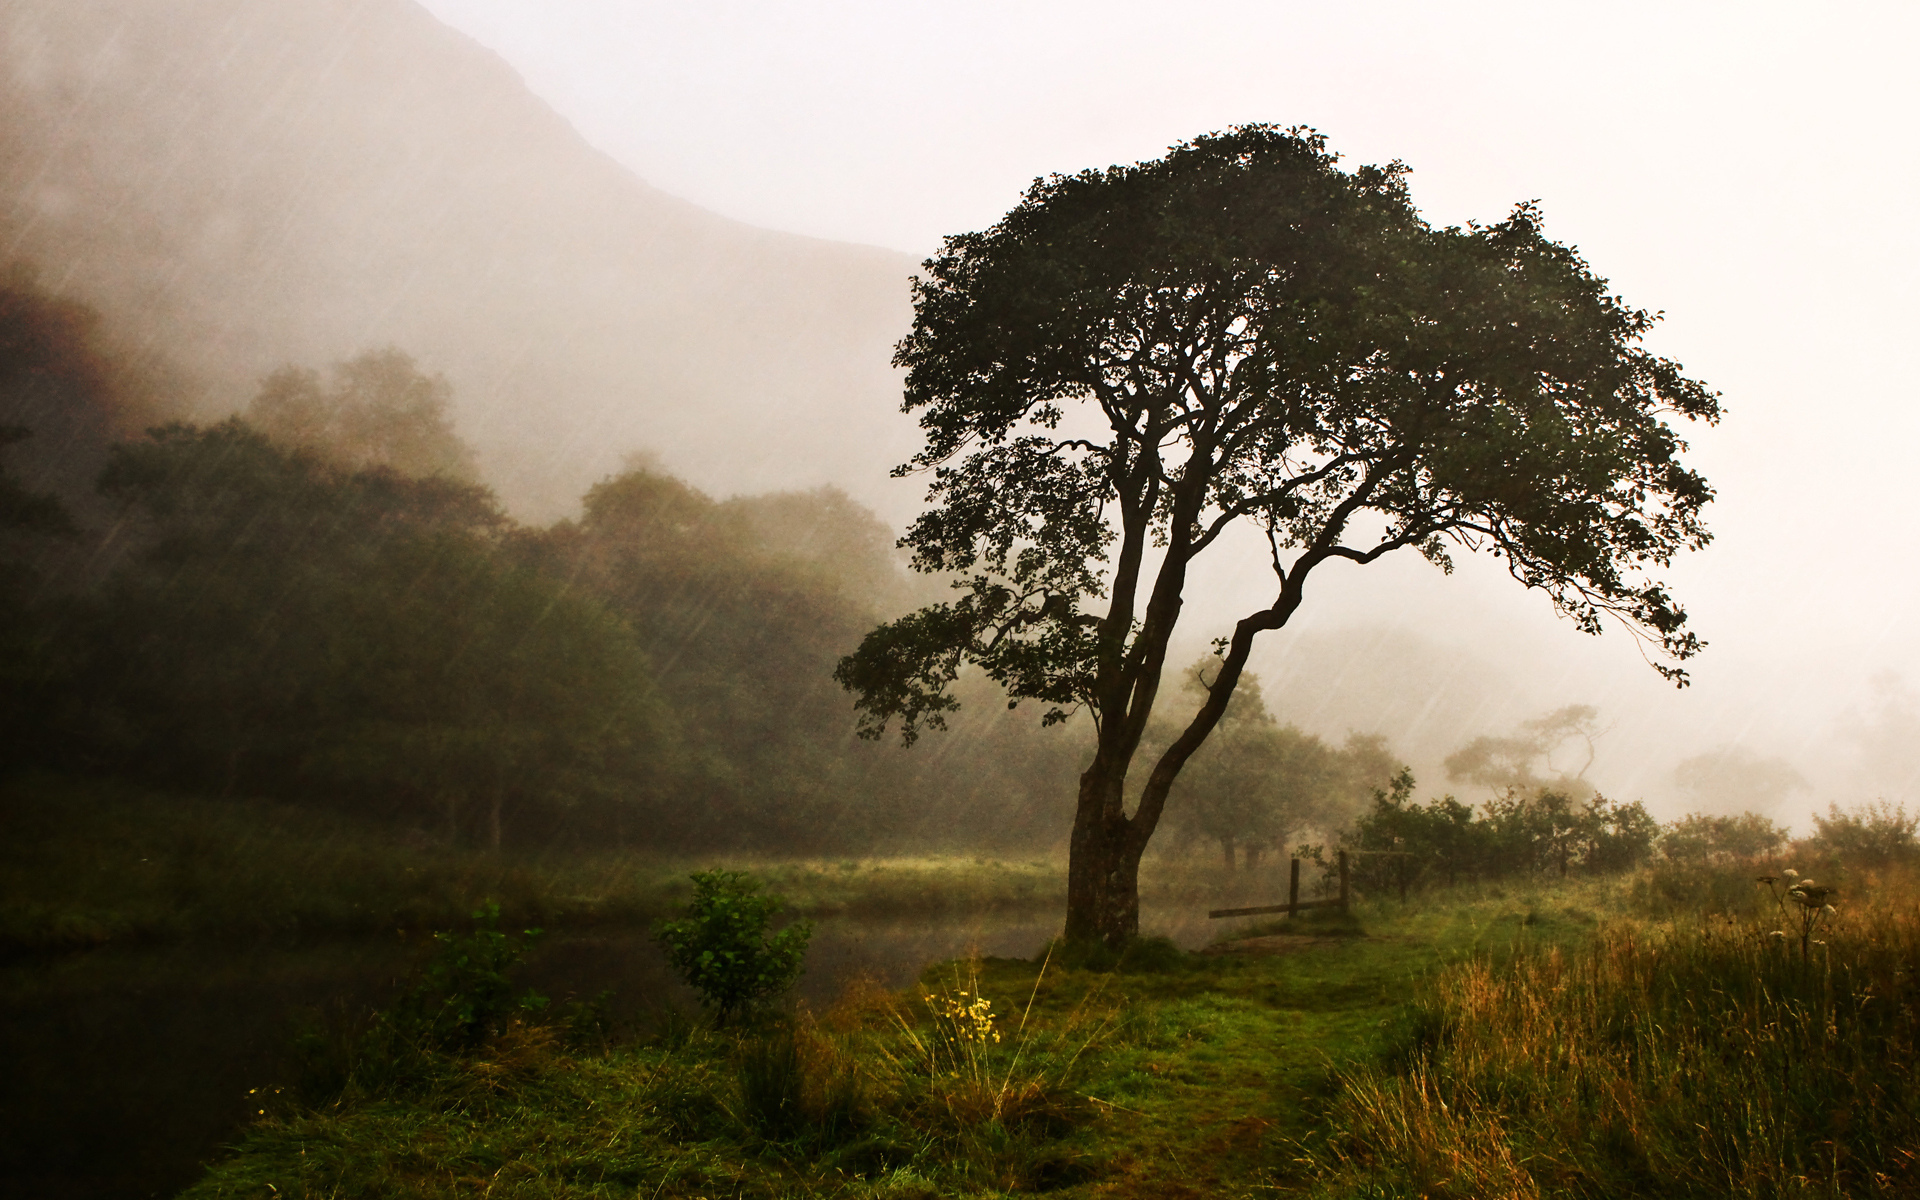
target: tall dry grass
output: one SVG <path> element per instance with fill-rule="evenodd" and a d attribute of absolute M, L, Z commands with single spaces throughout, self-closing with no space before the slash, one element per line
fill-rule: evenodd
<path fill-rule="evenodd" d="M 1920 1195 L 1920 900 L 1910 877 L 1857 880 L 1813 935 L 1803 961 L 1795 912 L 1762 897 L 1743 917 L 1720 914 L 1671 923 L 1623 922 L 1606 927 L 1586 947 L 1521 953 L 1500 965 L 1478 959 L 1441 972 L 1408 1019 L 1390 1059 L 1347 1074 L 1332 1114 L 1332 1135 L 1310 1153 L 1333 1190 L 1465 1198 L 1580 1196 L 1894 1197 Z"/>

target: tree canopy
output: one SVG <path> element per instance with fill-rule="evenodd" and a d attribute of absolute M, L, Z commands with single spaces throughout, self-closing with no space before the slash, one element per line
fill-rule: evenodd
<path fill-rule="evenodd" d="M 1069 886 L 1068 936 L 1131 937 L 1137 924 L 1136 866 L 1176 776 L 1223 715 L 1257 634 L 1282 627 L 1302 602 L 1305 580 L 1326 561 L 1368 562 L 1409 547 L 1449 570 L 1451 550 L 1487 550 L 1589 633 L 1614 616 L 1656 648 L 1656 668 L 1677 681 L 1700 644 L 1668 589 L 1649 573 L 1709 539 L 1700 519 L 1711 489 L 1678 459 L 1684 445 L 1669 419 L 1717 419 L 1717 395 L 1638 343 L 1656 318 L 1619 300 L 1573 249 L 1548 240 L 1531 203 L 1496 224 L 1433 228 L 1413 208 L 1400 164 L 1343 171 L 1317 133 L 1252 125 L 1186 142 L 1154 162 L 1038 180 L 1018 206 L 989 230 L 952 237 L 915 282 L 916 323 L 895 354 L 926 444 L 899 472 L 928 474 L 930 506 L 903 539 L 919 570 L 955 574 L 959 596 L 875 629 L 839 667 L 872 737 L 896 720 L 908 741 L 954 709 L 952 686 L 965 662 L 978 663 L 1015 698 L 1040 701 L 1048 722 L 1081 708 L 1094 718 L 1097 746 L 1081 785 Z M 1155 707 L 1191 564 L 1243 523 L 1263 534 L 1276 587 L 1272 602 L 1246 614 L 1218 640 L 1221 666 L 1198 710 L 1155 760 L 1130 814 L 1125 781 Z"/>
<path fill-rule="evenodd" d="M 248 423 L 276 441 L 349 468 L 382 467 L 413 476 L 439 475 L 470 481 L 478 477 L 473 451 L 455 432 L 449 413 L 453 388 L 443 377 L 423 374 L 410 356 L 395 348 L 368 351 L 333 366 L 327 385 L 315 370 L 287 365 L 268 376 L 245 412 Z"/>

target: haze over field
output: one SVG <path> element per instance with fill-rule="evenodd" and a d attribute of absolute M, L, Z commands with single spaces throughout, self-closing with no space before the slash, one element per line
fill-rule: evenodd
<path fill-rule="evenodd" d="M 1178 139 L 1243 121 L 1314 124 L 1353 162 L 1408 161 L 1415 196 L 1437 223 L 1500 219 L 1517 200 L 1540 198 L 1551 237 L 1576 244 L 1631 303 L 1667 311 L 1651 345 L 1723 391 L 1729 415 L 1721 429 L 1694 431 L 1694 462 L 1719 489 L 1713 546 L 1671 574 L 1709 648 L 1685 693 L 1665 687 L 1622 635 L 1583 639 L 1483 560 L 1447 579 L 1413 557 L 1328 576 L 1253 662 L 1279 715 L 1334 739 L 1355 728 L 1385 734 L 1435 793 L 1447 787 L 1439 761 L 1466 740 L 1576 702 L 1603 714 L 1593 782 L 1666 815 L 1764 794 L 1786 821 L 1830 800 L 1914 800 L 1920 783 L 1920 635 L 1908 549 L 1916 504 L 1906 483 L 1920 412 L 1903 358 L 1920 247 L 1904 206 L 1917 180 L 1906 124 L 1920 89 L 1901 58 L 1917 19 L 1901 6 L 1839 6 L 1795 13 L 1742 6 L 1618 7 L 1587 15 L 1512 5 L 1216 5 L 1171 25 L 1145 5 L 676 5 L 570 0 L 10 0 L 1 8 L 0 247 L 40 266 L 42 285 L 96 305 L 113 336 L 170 364 L 163 400 L 205 417 L 237 410 L 274 367 L 324 364 L 390 342 L 451 381 L 456 422 L 508 507 L 525 519 L 551 519 L 637 450 L 718 496 L 836 483 L 898 525 L 912 513 L 917 490 L 885 476 L 915 445 L 888 356 L 911 317 L 905 277 L 944 235 L 988 226 L 1036 175 L 1153 157 Z M 1192 652 L 1268 595 L 1263 554 L 1217 564 L 1187 606 Z"/>

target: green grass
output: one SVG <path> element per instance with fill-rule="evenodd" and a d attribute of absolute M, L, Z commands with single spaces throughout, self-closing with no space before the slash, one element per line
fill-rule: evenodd
<path fill-rule="evenodd" d="M 1183 953 L 1149 945 L 1106 971 L 1064 966 L 1071 953 L 1043 962 L 995 959 L 933 967 L 918 987 L 894 996 L 860 985 L 830 1009 L 748 1033 L 692 1031 L 686 1023 L 607 1051 L 566 1050 L 551 1032 L 516 1030 L 469 1058 L 445 1058 L 400 1090 L 349 1086 L 344 1094 L 267 1108 L 240 1148 L 188 1196 L 298 1196 L 919 1196 L 1029 1194 L 1128 1196 L 1262 1195 L 1309 1186 L 1299 1161 L 1325 1130 L 1341 1074 L 1377 1061 L 1400 1039 L 1410 985 L 1452 961 L 1491 956 L 1502 960 L 1587 937 L 1587 925 L 1541 914 L 1603 903 L 1586 887 L 1530 897 L 1480 894 L 1409 908 L 1361 905 L 1353 921 L 1329 921 L 1289 954 Z M 984 998 L 1000 1041 L 966 1040 L 949 1014 Z"/>
<path fill-rule="evenodd" d="M 1912 875 L 1806 863 L 1840 894 L 1800 957 L 1798 927 L 1745 868 L 1657 867 L 1613 880 L 1466 885 L 1413 898 L 1228 925 L 1228 941 L 1191 955 L 1150 939 L 1122 956 L 1059 947 L 1051 960 L 942 964 L 902 994 L 855 985 L 838 1004 L 749 1030 L 717 1033 L 663 1013 L 654 1032 L 614 1046 L 583 1044 L 560 1024 L 511 1026 L 473 1050 L 401 1054 L 349 1024 L 314 1042 L 332 1064 L 271 1101 L 189 1196 L 897 1196 L 959 1195 L 1418 1197 L 1823 1197 L 1920 1195 L 1920 907 Z M 506 925 L 643 921 L 682 902 L 690 863 L 609 854 L 586 859 L 488 854 L 408 845 L 383 829 L 284 806 L 195 800 L 47 779 L 16 781 L 0 794 L 12 835 L 0 848 L 0 939 L 14 947 L 283 931 L 367 931 L 458 925 L 484 897 L 501 900 Z M 1061 904 L 1059 864 L 935 857 L 748 864 L 802 913 L 904 916 L 999 907 L 1052 912 Z M 1203 905 L 1210 873 L 1156 864 L 1148 895 Z M 965 1037 L 987 1014 L 1000 1041 Z"/>
<path fill-rule="evenodd" d="M 0 821 L 9 833 L 0 843 L 0 951 L 54 951 L 210 936 L 231 938 L 376 934 L 462 926 L 481 902 L 498 902 L 508 923 L 546 926 L 639 925 L 674 911 L 692 890 L 686 875 L 713 862 L 631 852 L 492 852 L 435 845 L 403 830 L 318 809 L 265 801 L 221 800 L 168 794 L 102 781 L 32 774 L 0 780 Z M 944 856 L 758 863 L 731 855 L 725 864 L 753 868 L 802 915 L 882 915 L 905 918 L 949 912 L 1057 908 L 1064 903 L 1064 876 L 1059 863 Z"/>

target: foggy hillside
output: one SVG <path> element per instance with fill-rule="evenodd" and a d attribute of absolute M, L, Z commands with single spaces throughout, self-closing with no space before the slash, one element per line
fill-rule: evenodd
<path fill-rule="evenodd" d="M 448 380 L 456 432 L 477 450 L 479 476 L 519 520 L 541 522 L 576 513 L 580 496 L 638 454 L 714 498 L 840 487 L 898 529 L 920 492 L 886 476 L 918 443 L 889 357 L 910 319 L 908 255 L 752 228 L 664 194 L 590 145 L 498 56 L 404 0 L 7 0 L 0 4 L 0 268 L 37 267 L 37 290 L 99 311 L 93 343 L 115 368 L 93 393 L 116 398 L 115 430 L 81 405 L 0 412 L 0 422 L 34 429 L 8 464 L 30 488 L 52 487 L 46 459 L 60 458 L 66 502 L 82 514 L 108 442 L 171 414 L 210 419 L 243 409 L 268 373 L 289 364 L 318 369 L 391 344 Z M 1327 580 L 1303 616 L 1255 654 L 1275 713 L 1336 744 L 1351 731 L 1385 734 L 1432 791 L 1450 787 L 1440 763 L 1463 743 L 1575 702 L 1599 707 L 1607 729 L 1592 781 L 1672 816 L 1746 777 L 1692 788 L 1676 773 L 1695 759 L 1718 764 L 1743 745 L 1806 786 L 1784 793 L 1789 820 L 1830 799 L 1913 795 L 1915 698 L 1895 659 L 1868 661 L 1846 678 L 1819 652 L 1789 662 L 1776 640 L 1742 645 L 1710 594 L 1698 608 L 1713 647 L 1688 694 L 1665 688 L 1621 639 L 1579 639 L 1489 564 L 1469 563 L 1451 580 L 1415 559 Z M 1181 653 L 1196 654 L 1236 616 L 1267 601 L 1263 552 L 1211 564 L 1196 581 Z"/>
<path fill-rule="evenodd" d="M 289 362 L 316 366 L 392 343 L 451 380 L 459 431 L 477 446 L 483 475 L 521 516 L 556 516 L 633 450 L 658 450 L 666 466 L 712 492 L 763 491 L 840 480 L 880 497 L 886 468 L 905 457 L 912 429 L 890 415 L 899 391 L 887 360 L 909 317 L 906 255 L 753 229 L 660 193 L 590 147 L 498 58 L 405 0 L 11 0 L 0 8 L 0 259 L 34 262 L 47 290 L 94 305 L 118 340 L 162 355 L 178 369 L 188 411 L 204 417 L 239 409 L 266 373 Z M 885 433 L 846 436 L 849 421 Z"/>

